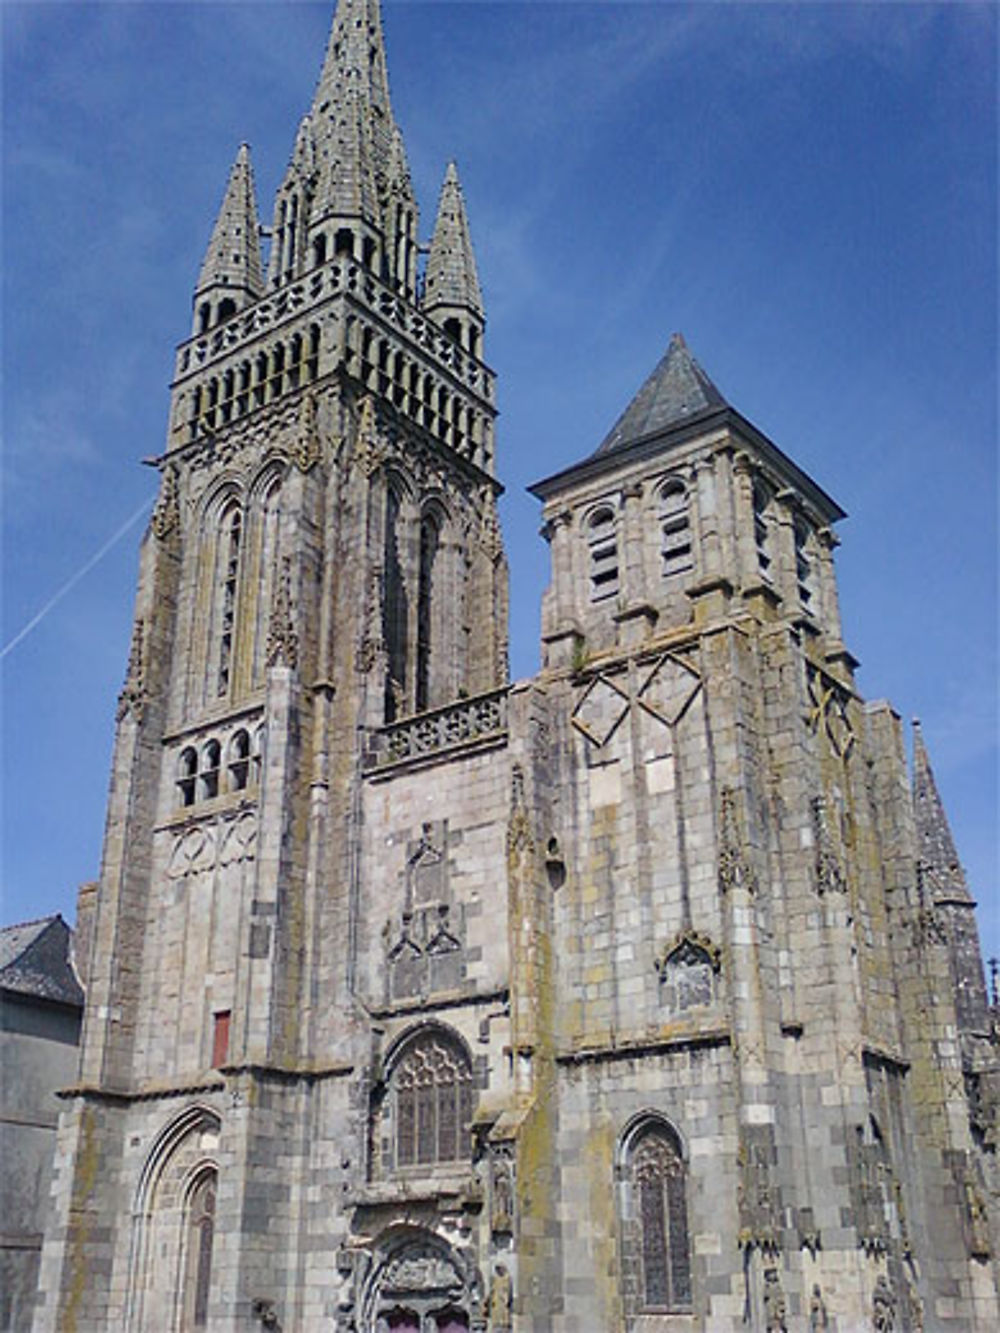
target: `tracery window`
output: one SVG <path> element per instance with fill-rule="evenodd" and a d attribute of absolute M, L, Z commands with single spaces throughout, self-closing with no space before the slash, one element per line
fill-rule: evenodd
<path fill-rule="evenodd" d="M 662 573 L 668 577 L 691 569 L 693 563 L 690 521 L 688 507 L 688 497 L 684 485 L 678 479 L 669 480 L 662 488 L 659 497 L 659 518 L 661 534 Z"/>
<path fill-rule="evenodd" d="M 636 1313 L 686 1312 L 692 1307 L 691 1270 L 686 1189 L 686 1168 L 677 1136 L 666 1122 L 653 1118 L 635 1130 L 627 1147 L 626 1176 L 625 1259 L 634 1272 L 632 1288 L 636 1293 Z"/>
<path fill-rule="evenodd" d="M 395 1161 L 398 1168 L 458 1161 L 469 1158 L 471 1151 L 470 1125 L 473 1101 L 472 1069 L 469 1060 L 458 1044 L 437 1033 L 429 1033 L 416 1038 L 401 1057 L 392 1077 L 395 1119 Z"/>
<path fill-rule="evenodd" d="M 619 587 L 619 566 L 616 521 L 613 509 L 609 506 L 602 506 L 591 515 L 587 525 L 590 565 L 591 599 L 597 600 L 617 594 Z"/>
<path fill-rule="evenodd" d="M 189 1195 L 187 1211 L 187 1248 L 185 1270 L 185 1328 L 193 1330 L 203 1329 L 207 1326 L 215 1220 L 217 1174 L 213 1167 L 199 1174 Z"/>

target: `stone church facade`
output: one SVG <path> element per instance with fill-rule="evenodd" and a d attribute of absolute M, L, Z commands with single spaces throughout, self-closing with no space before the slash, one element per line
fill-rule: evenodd
<path fill-rule="evenodd" d="M 911 781 L 896 713 L 859 697 L 840 627 L 833 557 L 838 504 L 722 397 L 678 335 L 597 452 L 536 486 L 553 567 L 543 609 L 543 667 L 531 681 L 507 681 L 507 571 L 496 511 L 494 376 L 483 359 L 484 314 L 460 183 L 449 166 L 425 260 L 402 138 L 391 114 L 378 0 L 339 0 L 323 71 L 276 199 L 265 270 L 248 150 L 237 157 L 195 291 L 193 332 L 178 350 L 159 500 L 143 543 L 132 647 L 119 711 L 79 1078 L 65 1096 L 35 1328 L 41 1333 L 266 1329 L 363 1333 L 997 1329 L 997 1042 L 969 895 L 919 732 Z"/>

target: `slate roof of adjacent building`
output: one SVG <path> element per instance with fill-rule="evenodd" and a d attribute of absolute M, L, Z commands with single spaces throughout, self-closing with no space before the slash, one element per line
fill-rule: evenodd
<path fill-rule="evenodd" d="M 59 914 L 53 916 L 0 928 L 0 988 L 14 993 L 76 1006 L 83 1006 L 84 993 L 71 958 L 72 931 Z"/>
<path fill-rule="evenodd" d="M 674 332 L 664 355 L 595 452 L 595 457 L 622 448 L 641 439 L 706 412 L 730 406 L 691 354 L 681 334 Z"/>

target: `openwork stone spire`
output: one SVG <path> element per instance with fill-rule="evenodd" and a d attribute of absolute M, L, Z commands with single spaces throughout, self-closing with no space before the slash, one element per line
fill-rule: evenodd
<path fill-rule="evenodd" d="M 309 114 L 316 154 L 317 176 L 312 218 L 313 224 L 326 216 L 358 217 L 383 231 L 387 230 L 384 206 L 393 189 L 402 190 L 412 207 L 412 192 L 402 142 L 392 114 L 380 12 L 378 0 L 339 0 L 324 62 Z"/>
<path fill-rule="evenodd" d="M 249 147 L 244 143 L 240 148 L 230 173 L 226 191 L 201 268 L 195 292 L 195 300 L 220 288 L 227 288 L 235 298 L 257 299 L 263 288 L 258 216 Z"/>
<path fill-rule="evenodd" d="M 463 197 L 456 166 L 453 161 L 448 165 L 440 197 L 436 223 L 426 269 L 425 309 L 430 316 L 444 309 L 470 312 L 481 320 L 483 314 L 482 299 Z"/>
<path fill-rule="evenodd" d="M 918 719 L 913 720 L 913 795 L 921 868 L 935 902 L 950 901 L 972 902 L 941 798 L 938 791 Z"/>

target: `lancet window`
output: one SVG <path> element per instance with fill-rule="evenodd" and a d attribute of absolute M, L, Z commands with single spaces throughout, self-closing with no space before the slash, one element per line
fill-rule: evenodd
<path fill-rule="evenodd" d="M 767 511 L 772 497 L 770 489 L 762 479 L 755 477 L 752 490 L 754 537 L 759 569 L 763 574 L 767 574 L 772 563 L 770 518 Z"/>
<path fill-rule="evenodd" d="M 591 595 L 593 601 L 617 594 L 619 587 L 619 562 L 616 517 L 613 509 L 606 505 L 596 510 L 590 517 L 587 524 L 587 535 L 589 550 Z"/>
<path fill-rule="evenodd" d="M 399 548 L 401 536 L 400 510 L 401 502 L 399 492 L 391 483 L 386 490 L 383 572 L 383 635 L 387 656 L 387 673 L 384 710 L 386 722 L 391 722 L 403 712 L 406 692 L 408 609 L 408 603 Z"/>
<path fill-rule="evenodd" d="M 187 1209 L 185 1281 L 185 1328 L 194 1330 L 207 1328 L 213 1244 L 214 1244 L 217 1174 L 214 1169 L 207 1169 L 197 1177 L 189 1193 Z"/>
<path fill-rule="evenodd" d="M 801 606 L 807 611 L 813 608 L 815 585 L 815 572 L 809 548 L 811 533 L 808 523 L 801 515 L 796 515 L 793 526 L 798 594 Z"/>
<path fill-rule="evenodd" d="M 257 572 L 253 582 L 257 603 L 254 649 L 254 680 L 257 685 L 262 682 L 265 665 L 266 648 L 271 608 L 276 589 L 280 517 L 281 482 L 275 478 L 257 501 L 255 508 L 255 519 L 257 530 L 256 546 L 257 550 L 256 562 Z"/>
<path fill-rule="evenodd" d="M 468 1158 L 471 1152 L 470 1126 L 473 1101 L 473 1079 L 470 1061 L 459 1043 L 438 1032 L 428 1032 L 415 1037 L 398 1062 L 391 1078 L 395 1121 L 395 1165 L 402 1168 L 460 1161 Z"/>
<path fill-rule="evenodd" d="M 420 529 L 417 619 L 416 710 L 421 711 L 431 707 L 431 681 L 434 593 L 434 570 L 439 542 L 439 525 L 434 514 L 425 514 Z"/>
<path fill-rule="evenodd" d="M 683 482 L 672 478 L 660 489 L 658 510 L 661 534 L 661 553 L 663 574 L 668 577 L 690 570 L 692 566 L 692 548 L 688 498 Z"/>
<path fill-rule="evenodd" d="M 219 697 L 228 693 L 231 682 L 235 624 L 243 528 L 242 509 L 234 503 L 225 508 L 220 523 L 221 547 L 220 553 L 217 622 L 216 672 L 216 692 Z"/>
<path fill-rule="evenodd" d="M 657 1117 L 649 1117 L 632 1130 L 624 1146 L 623 1259 L 629 1278 L 626 1284 L 635 1314 L 685 1312 L 692 1308 L 691 1260 L 687 1211 L 687 1170 L 677 1135 L 668 1123 Z"/>

